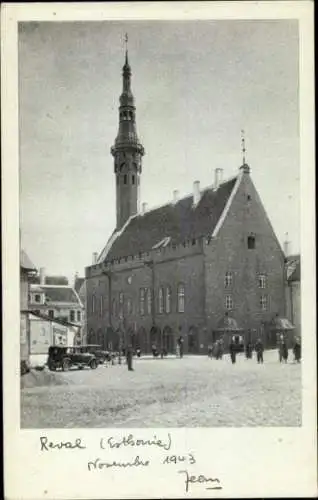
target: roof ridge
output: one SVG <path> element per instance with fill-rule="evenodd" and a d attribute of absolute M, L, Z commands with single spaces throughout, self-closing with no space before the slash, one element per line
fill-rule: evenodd
<path fill-rule="evenodd" d="M 177 199 L 176 201 L 172 200 L 169 201 L 160 205 L 156 205 L 153 207 L 149 209 L 144 212 L 139 212 L 133 217 L 141 216 L 169 205 L 175 205 L 179 202 L 185 200 L 185 199 L 193 197 L 193 192 L 189 192 L 182 197 Z M 239 173 L 225 180 L 220 182 L 219 186 L 216 190 L 214 187 L 214 184 L 209 185 L 204 187 L 200 189 L 200 193 L 204 193 L 205 191 L 212 190 L 216 191 L 225 184 L 229 182 L 231 182 L 239 177 Z"/>

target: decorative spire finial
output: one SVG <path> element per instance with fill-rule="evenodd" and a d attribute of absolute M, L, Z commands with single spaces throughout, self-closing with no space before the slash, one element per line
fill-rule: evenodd
<path fill-rule="evenodd" d="M 242 128 L 241 133 L 241 143 L 242 147 L 243 163 L 241 164 L 245 165 L 246 163 L 246 159 L 245 155 L 246 151 L 245 140 L 245 132 Z"/>
<path fill-rule="evenodd" d="M 126 32 L 125 34 L 124 40 L 125 44 L 125 62 L 127 66 L 128 64 L 128 35 Z"/>

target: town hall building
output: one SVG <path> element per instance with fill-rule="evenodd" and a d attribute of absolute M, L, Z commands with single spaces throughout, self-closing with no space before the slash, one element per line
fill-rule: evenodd
<path fill-rule="evenodd" d="M 87 311 L 87 328 L 88 342 L 101 344 L 105 347 L 116 349 L 131 344 L 145 352 L 150 352 L 152 346 L 174 353 L 177 339 L 183 336 L 185 353 L 206 353 L 208 344 L 223 336 L 226 346 L 232 334 L 238 334 L 244 339 L 254 340 L 261 335 L 266 345 L 276 345 L 271 327 L 274 318 L 285 314 L 285 257 L 251 177 L 251 171 L 245 160 L 244 147 L 242 164 L 233 178 L 223 181 L 221 168 L 216 170 L 213 186 L 201 188 L 198 181 L 194 182 L 192 194 L 182 198 L 175 192 L 172 200 L 157 208 L 148 210 L 144 205 L 139 211 L 139 190 L 142 177 L 142 161 L 145 151 L 138 138 L 136 127 L 136 109 L 131 87 L 131 72 L 127 50 L 123 71 L 123 89 L 120 97 L 118 134 L 111 149 L 116 180 L 116 226 L 106 245 L 93 264 L 86 268 Z"/>

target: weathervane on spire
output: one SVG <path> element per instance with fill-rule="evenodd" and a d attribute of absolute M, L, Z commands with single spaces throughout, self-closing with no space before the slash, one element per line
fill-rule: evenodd
<path fill-rule="evenodd" d="M 124 40 L 126 49 L 127 51 L 128 45 L 128 35 L 126 32 L 125 35 Z"/>
<path fill-rule="evenodd" d="M 242 128 L 241 133 L 241 141 L 242 149 L 243 161 L 243 165 L 245 165 L 246 161 L 245 152 L 246 154 L 245 137 L 245 132 Z"/>

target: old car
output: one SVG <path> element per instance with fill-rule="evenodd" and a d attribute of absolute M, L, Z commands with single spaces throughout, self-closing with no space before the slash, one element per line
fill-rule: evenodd
<path fill-rule="evenodd" d="M 95 344 L 87 344 L 81 346 L 82 352 L 86 352 L 94 354 L 99 364 L 103 364 L 106 362 L 111 362 L 113 357 L 112 353 L 108 351 L 102 350 L 102 346 Z"/>
<path fill-rule="evenodd" d="M 94 354 L 86 352 L 82 352 L 81 346 L 70 347 L 60 346 L 50 346 L 48 354 L 48 359 L 47 363 L 48 367 L 51 371 L 55 371 L 59 369 L 64 371 L 68 371 L 72 367 L 76 367 L 79 369 L 83 369 L 84 367 L 88 367 L 91 369 L 97 369 L 98 363 L 96 356 Z"/>

